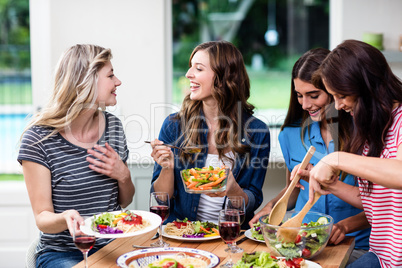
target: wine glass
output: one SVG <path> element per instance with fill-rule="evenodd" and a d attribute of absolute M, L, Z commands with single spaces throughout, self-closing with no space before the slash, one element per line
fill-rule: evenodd
<path fill-rule="evenodd" d="M 76 246 L 83 254 L 85 266 L 85 268 L 88 268 L 88 264 L 87 260 L 88 256 L 88 252 L 92 249 L 95 244 L 96 240 L 95 236 L 86 234 L 81 231 L 80 228 L 80 224 L 74 218 L 73 227 L 73 240 Z M 88 217 L 84 217 L 83 216 L 84 220 L 90 218 Z"/>
<path fill-rule="evenodd" d="M 240 220 L 239 211 L 235 209 L 224 209 L 219 211 L 219 219 L 218 217 L 219 225 L 219 233 L 221 237 L 228 246 L 228 248 L 224 251 L 228 252 L 228 261 L 224 264 L 219 267 L 232 267 L 234 263 L 233 264 L 232 257 L 232 253 L 234 253 L 230 245 L 237 239 L 240 233 Z"/>
<path fill-rule="evenodd" d="M 244 224 L 245 218 L 245 201 L 243 197 L 241 196 L 227 196 L 225 204 L 225 209 L 234 209 L 238 210 L 240 219 L 240 225 Z M 243 249 L 237 246 L 236 241 L 235 241 L 231 244 L 230 245 L 233 253 L 239 253 L 244 251 Z"/>
<path fill-rule="evenodd" d="M 164 192 L 152 192 L 150 196 L 150 211 L 159 215 L 162 219 L 159 230 L 159 239 L 158 241 L 151 244 L 152 247 L 168 247 L 169 245 L 170 244 L 162 240 L 162 225 L 164 221 L 168 218 L 169 214 L 170 202 L 168 193 Z"/>

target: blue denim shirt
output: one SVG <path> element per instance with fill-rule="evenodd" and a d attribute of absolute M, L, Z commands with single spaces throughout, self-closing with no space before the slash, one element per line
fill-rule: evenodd
<path fill-rule="evenodd" d="M 232 172 L 237 182 L 248 196 L 248 203 L 246 207 L 246 219 L 243 225 L 248 228 L 248 222 L 253 216 L 255 211 L 261 204 L 263 200 L 263 196 L 262 189 L 267 169 L 270 149 L 270 133 L 267 125 L 253 116 L 247 114 L 243 114 L 243 123 L 241 138 L 241 143 L 250 145 L 249 158 L 244 155 L 237 155 L 235 161 Z M 195 167 L 204 167 L 208 151 L 207 141 L 208 127 L 203 119 L 201 129 L 201 142 L 200 147 L 204 148 L 193 164 L 186 161 L 181 161 L 178 155 L 179 151 L 176 149 L 172 149 L 175 156 L 174 181 L 174 196 L 172 197 L 170 215 L 166 222 L 170 222 L 176 219 L 183 219 L 186 217 L 190 220 L 196 220 L 200 194 L 190 194 L 185 192 L 179 172 L 184 169 Z M 180 146 L 183 140 L 180 140 L 181 133 L 180 121 L 174 119 L 177 114 L 171 114 L 165 120 L 161 128 L 159 139 L 163 142 Z M 161 166 L 155 163 L 152 181 L 151 192 L 154 191 L 153 187 L 153 183 L 158 177 L 161 171 Z"/>
<path fill-rule="evenodd" d="M 334 151 L 334 144 L 332 140 L 327 148 L 322 138 L 318 121 L 311 124 L 310 134 L 306 132 L 304 136 L 304 146 L 301 141 L 301 127 L 286 127 L 279 133 L 279 140 L 282 152 L 287 166 L 290 172 L 292 171 L 295 166 L 301 163 L 308 149 L 311 145 L 315 147 L 316 151 L 310 162 L 315 165 L 326 155 Z M 362 212 L 362 210 L 354 207 L 340 199 L 331 193 L 330 195 L 322 195 L 320 198 L 312 208 L 311 211 L 319 212 L 327 214 L 333 217 L 335 223 L 344 219 Z M 348 236 L 355 236 L 355 248 L 368 250 L 369 246 L 369 242 L 370 228 L 348 234 Z M 308 200 L 309 198 L 309 183 L 304 180 L 300 180 L 300 183 L 304 186 L 305 190 L 300 189 L 295 209 L 296 210 L 300 211 Z M 351 185 L 356 185 L 352 174 L 345 177 L 344 182 Z"/>

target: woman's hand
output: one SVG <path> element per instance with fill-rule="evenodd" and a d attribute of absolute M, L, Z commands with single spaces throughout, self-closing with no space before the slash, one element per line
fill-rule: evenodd
<path fill-rule="evenodd" d="M 247 206 L 248 202 L 248 196 L 237 182 L 233 175 L 232 171 L 230 169 L 228 176 L 226 188 L 226 191 L 214 193 L 211 193 L 207 194 L 208 196 L 213 197 L 236 196 L 241 196 L 244 198 L 246 206 Z"/>
<path fill-rule="evenodd" d="M 169 169 L 173 169 L 174 167 L 174 155 L 171 149 L 172 148 L 166 147 L 168 146 L 163 146 L 163 142 L 157 139 L 155 139 L 155 140 L 151 142 L 152 150 L 153 148 L 151 155 L 156 163 L 158 163 L 162 168 Z"/>
<path fill-rule="evenodd" d="M 335 186 L 339 180 L 338 171 L 329 164 L 331 161 L 330 156 L 332 154 L 328 155 L 318 162 L 316 166 L 310 171 L 309 192 L 309 202 L 313 202 L 312 201 L 314 197 L 314 192 L 316 191 L 323 195 L 331 194 L 331 188 Z"/>
<path fill-rule="evenodd" d="M 267 204 L 265 207 L 256 214 L 254 216 L 249 222 L 250 229 L 251 228 L 255 227 L 252 225 L 258 223 L 260 217 L 264 215 L 266 215 L 270 213 L 272 209 L 272 205 Z"/>
<path fill-rule="evenodd" d="M 333 225 L 333 227 L 329 240 L 329 244 L 333 244 L 336 245 L 343 241 L 346 236 L 347 230 L 346 232 L 345 226 L 339 223 L 337 223 Z"/>
<path fill-rule="evenodd" d="M 329 239 L 329 243 L 331 244 L 335 244 L 336 245 L 343 241 L 343 240 L 347 234 L 360 230 L 362 230 L 366 229 L 370 227 L 370 224 L 367 219 L 364 211 L 362 211 L 362 212 L 344 219 L 340 221 L 333 225 L 333 228 Z"/>
<path fill-rule="evenodd" d="M 319 184 L 324 187 L 316 187 L 315 190 L 321 190 L 321 188 L 329 188 L 338 181 L 339 178 L 338 173 L 339 171 L 334 168 L 324 160 L 326 159 L 324 157 L 322 160 L 318 162 L 316 166 L 310 171 L 310 180 L 312 179 L 319 183 Z"/>
<path fill-rule="evenodd" d="M 96 144 L 93 149 L 88 149 L 87 152 L 92 155 L 95 159 L 89 156 L 85 159 L 90 163 L 89 168 L 97 172 L 105 175 L 111 178 L 118 180 L 122 180 L 130 178 L 131 179 L 130 171 L 123 161 L 122 161 L 120 157 L 108 143 L 105 143 L 105 147 L 100 146 Z"/>
<path fill-rule="evenodd" d="M 71 209 L 72 210 L 67 210 L 65 211 L 61 214 L 64 219 L 66 223 L 71 236 L 73 236 L 74 224 L 74 220 L 76 220 L 75 224 L 82 225 L 84 225 L 84 220 L 80 215 L 78 211 Z M 77 228 L 76 229 L 77 231 Z"/>
<path fill-rule="evenodd" d="M 300 175 L 300 179 L 302 179 L 308 182 L 309 182 L 310 171 L 314 166 L 310 163 L 307 164 L 306 169 L 301 169 L 299 170 L 301 163 L 297 165 L 293 168 L 293 169 L 290 176 L 290 181 L 292 181 L 294 177 L 298 174 Z M 295 187 L 300 188 L 304 190 L 304 186 L 298 182 L 295 186 Z"/>
<path fill-rule="evenodd" d="M 233 191 L 234 185 L 236 185 L 241 189 L 237 182 L 236 181 L 231 170 L 229 170 L 228 178 L 227 179 L 226 190 L 221 192 L 211 193 L 207 193 L 205 194 L 211 197 L 222 197 L 230 195 L 237 195 L 239 194 L 234 194 Z M 229 190 L 232 189 L 232 191 Z M 238 193 L 237 191 L 236 193 Z"/>
<path fill-rule="evenodd" d="M 222 197 L 232 195 L 239 195 L 238 192 L 239 194 L 238 190 L 241 189 L 241 188 L 236 181 L 231 170 L 230 169 L 227 180 L 226 190 L 221 192 L 211 193 L 205 194 L 211 197 Z"/>

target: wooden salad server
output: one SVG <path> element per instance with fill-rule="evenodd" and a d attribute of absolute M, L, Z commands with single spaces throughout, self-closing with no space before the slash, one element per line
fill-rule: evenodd
<path fill-rule="evenodd" d="M 300 230 L 301 225 L 304 218 L 306 214 L 317 201 L 320 198 L 321 194 L 315 191 L 314 198 L 312 202 L 313 203 L 307 202 L 305 205 L 299 213 L 293 217 L 289 219 L 278 228 L 277 234 L 278 240 L 284 242 L 289 243 L 294 242 Z"/>
<path fill-rule="evenodd" d="M 287 210 L 287 206 L 289 198 L 296 184 L 299 182 L 300 178 L 300 174 L 297 172 L 283 196 L 279 199 L 275 205 L 270 213 L 269 218 L 269 224 L 274 225 L 279 225 L 282 221 L 285 215 Z M 311 158 L 316 150 L 314 146 L 310 146 L 310 147 L 300 165 L 298 171 L 301 169 L 305 169 Z"/>

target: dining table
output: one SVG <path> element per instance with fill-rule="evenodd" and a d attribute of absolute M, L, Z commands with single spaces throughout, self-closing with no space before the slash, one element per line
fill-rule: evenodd
<path fill-rule="evenodd" d="M 89 268 L 104 268 L 111 267 L 115 268 L 119 267 L 116 261 L 120 256 L 129 252 L 140 249 L 133 248 L 133 245 L 149 246 L 154 240 L 152 239 L 156 232 L 150 232 L 144 235 L 121 238 L 117 238 L 93 254 L 88 259 Z M 309 260 L 316 263 L 325 268 L 344 268 L 354 247 L 355 242 L 353 237 L 346 237 L 342 242 L 336 245 L 327 245 L 323 251 L 319 255 Z M 163 237 L 163 239 L 169 243 L 171 247 L 194 248 L 201 250 L 210 252 L 218 256 L 221 264 L 227 262 L 228 254 L 225 250 L 227 246 L 221 238 L 200 242 L 186 241 Z M 256 251 L 269 251 L 265 243 L 249 239 L 244 239 L 244 231 L 237 241 L 243 240 L 239 246 L 244 249 L 244 252 L 250 253 Z M 232 258 L 234 262 L 241 259 L 243 253 L 232 254 Z M 85 267 L 83 260 L 73 268 Z"/>

